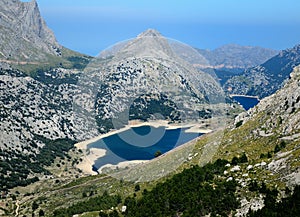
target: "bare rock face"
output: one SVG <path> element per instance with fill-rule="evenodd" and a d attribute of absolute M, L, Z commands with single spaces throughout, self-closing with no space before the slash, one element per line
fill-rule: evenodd
<path fill-rule="evenodd" d="M 0 37 L 1 41 L 0 50 L 0 59 L 7 62 L 16 60 L 21 61 L 41 61 L 46 59 L 48 54 L 49 55 L 61 56 L 60 47 L 52 31 L 47 26 L 40 14 L 37 2 L 34 0 L 30 2 L 22 2 L 18 0 L 4 0 L 0 2 Z"/>

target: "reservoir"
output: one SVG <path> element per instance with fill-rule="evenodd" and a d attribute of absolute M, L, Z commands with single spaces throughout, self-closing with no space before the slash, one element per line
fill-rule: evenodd
<path fill-rule="evenodd" d="M 98 169 L 107 164 L 117 165 L 119 163 L 124 161 L 141 160 L 150 160 L 155 158 L 155 153 L 159 151 L 159 152 L 163 154 L 169 151 L 202 135 L 201 133 L 189 133 L 185 131 L 189 128 L 184 128 L 168 129 L 165 127 L 139 126 L 141 127 L 133 127 L 124 131 L 103 138 L 95 142 L 88 145 L 88 149 L 94 148 L 107 150 L 105 156 L 101 157 L 95 161 L 95 163 L 93 166 L 93 170 L 97 171 Z"/>
<path fill-rule="evenodd" d="M 249 96 L 242 96 L 238 95 L 234 96 L 233 94 L 232 98 L 240 104 L 245 110 L 249 110 L 249 109 L 254 107 L 255 106 L 259 103 L 259 99 L 257 97 Z"/>

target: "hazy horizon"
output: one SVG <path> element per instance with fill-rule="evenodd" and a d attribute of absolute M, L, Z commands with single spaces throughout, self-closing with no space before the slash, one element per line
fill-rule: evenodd
<path fill-rule="evenodd" d="M 81 0 L 50 1 L 42 0 L 37 0 L 43 17 L 48 25 L 54 32 L 58 40 L 62 45 L 74 50 L 91 55 L 96 55 L 102 50 L 120 41 L 132 38 L 149 28 L 157 29 L 166 37 L 178 40 L 194 47 L 205 49 L 214 49 L 226 44 L 238 44 L 248 46 L 257 46 L 279 50 L 292 47 L 300 42 L 300 16 L 297 10 L 300 6 L 300 2 L 293 0 L 282 1 L 274 0 L 257 1 L 259 0 L 246 1 L 228 0 L 229 1 L 215 0 L 210 1 L 204 0 L 198 1 L 194 0 L 180 1 L 157 1 L 145 2 L 134 0 L 124 2 L 120 0 L 105 1 L 91 0 L 87 1 Z"/>

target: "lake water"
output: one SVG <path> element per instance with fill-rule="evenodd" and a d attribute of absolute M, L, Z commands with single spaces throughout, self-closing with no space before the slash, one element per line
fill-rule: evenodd
<path fill-rule="evenodd" d="M 109 164 L 116 165 L 121 162 L 131 160 L 149 160 L 153 159 L 156 152 L 159 151 L 163 154 L 175 148 L 196 138 L 203 134 L 197 133 L 188 133 L 184 131 L 188 128 L 168 129 L 161 127 L 142 126 L 140 127 L 134 127 L 125 131 L 106 137 L 88 145 L 88 149 L 92 148 L 96 148 L 103 149 L 107 150 L 106 155 L 98 159 L 93 166 L 93 170 L 97 170 L 103 166 Z"/>
<path fill-rule="evenodd" d="M 233 96 L 232 98 L 241 104 L 245 110 L 249 110 L 249 109 L 254 107 L 255 106 L 259 103 L 259 99 L 255 97 L 247 96 Z"/>

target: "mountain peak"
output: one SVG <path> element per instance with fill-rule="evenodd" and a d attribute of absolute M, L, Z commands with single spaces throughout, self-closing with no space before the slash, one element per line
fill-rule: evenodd
<path fill-rule="evenodd" d="M 153 29 L 149 29 L 145 31 L 138 35 L 138 38 L 143 37 L 162 37 L 162 36 L 157 30 Z"/>
<path fill-rule="evenodd" d="M 40 13 L 38 5 L 36 0 L 27 1 L 13 0 L 0 1 L 0 8 L 1 14 L 0 24 L 2 28 L 0 34 L 1 41 L 4 41 L 1 51 L 0 60 L 3 59 L 31 61 L 38 61 L 47 58 L 47 54 L 54 55 L 61 55 L 58 49 L 60 46 L 56 40 L 54 34 L 47 26 Z M 37 50 L 41 52 L 38 55 L 36 52 Z"/>

